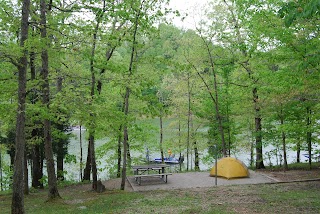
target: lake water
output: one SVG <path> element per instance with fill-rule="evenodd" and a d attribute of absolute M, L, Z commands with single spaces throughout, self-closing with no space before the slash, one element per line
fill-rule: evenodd
<path fill-rule="evenodd" d="M 80 157 L 80 144 L 79 140 L 80 134 L 80 129 L 76 129 L 72 131 L 76 137 L 72 139 L 69 145 L 69 153 L 76 156 L 79 164 L 65 164 L 65 168 L 68 169 L 68 173 L 66 177 L 68 179 L 76 180 L 80 180 L 80 167 L 79 163 Z M 239 150 L 236 154 L 231 154 L 231 156 L 236 158 L 242 161 L 246 166 L 250 165 L 250 151 L 243 151 Z M 203 157 L 208 155 L 207 151 L 201 151 L 200 154 L 200 170 L 210 170 L 214 164 L 214 160 L 206 162 L 201 161 Z M 279 164 L 279 160 L 273 155 L 270 159 L 264 154 L 264 162 L 265 166 L 269 166 L 270 164 L 275 165 Z M 82 130 L 83 146 L 83 160 L 85 161 L 86 159 L 88 142 L 85 139 L 85 130 Z M 287 159 L 288 163 L 292 163 L 296 162 L 296 152 L 291 150 L 287 152 Z M 107 179 L 111 176 L 106 172 L 109 170 L 103 170 L 98 173 L 99 178 L 103 180 Z M 108 139 L 96 140 L 96 148 L 108 142 Z M 160 157 L 160 152 L 152 152 L 151 150 L 150 160 Z M 307 151 L 301 151 L 300 160 L 301 162 L 305 162 L 308 160 L 303 154 L 307 154 Z M 170 168 L 172 172 L 173 171 L 178 171 L 180 168 L 179 164 L 172 164 Z M 103 162 L 97 163 L 97 167 L 101 169 L 107 167 L 107 163 Z M 264 153 L 274 150 L 274 146 L 268 146 L 263 148 Z M 135 154 L 130 154 L 134 157 L 137 156 L 144 160 L 146 154 L 137 153 Z M 185 159 L 184 163 L 182 165 L 182 169 L 185 170 L 186 168 L 186 155 L 184 155 Z M 193 161 L 189 161 L 193 163 L 189 166 L 189 170 L 194 168 Z M 106 154 L 107 156 L 111 154 Z"/>

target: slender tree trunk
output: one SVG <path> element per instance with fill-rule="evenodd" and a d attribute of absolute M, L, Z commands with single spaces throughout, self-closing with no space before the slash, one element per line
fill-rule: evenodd
<path fill-rule="evenodd" d="M 91 123 L 90 127 L 89 128 L 89 138 L 88 153 L 89 151 L 87 160 L 90 159 L 90 163 L 92 172 L 92 180 L 93 178 L 92 186 L 93 190 L 97 191 L 97 171 L 95 155 L 95 141 L 94 143 L 95 137 L 94 135 L 95 131 L 95 125 L 96 127 L 95 121 L 95 117 L 94 113 L 90 113 Z M 103 8 L 101 12 L 96 15 L 97 22 L 95 28 L 94 27 L 93 39 L 90 62 L 91 82 L 91 106 L 95 96 L 96 80 L 94 68 L 94 60 L 96 48 L 98 30 L 99 30 L 100 23 L 104 14 L 105 10 L 106 3 L 105 0 L 103 2 Z M 89 170 L 88 169 L 86 166 L 86 170 Z M 85 178 L 87 178 L 86 175 L 85 173 Z M 88 166 L 88 162 L 87 161 L 87 167 Z M 90 147 L 90 152 L 89 150 Z"/>
<path fill-rule="evenodd" d="M 55 143 L 57 143 L 57 178 L 58 180 L 63 181 L 64 179 L 64 166 L 65 148 L 65 143 L 67 143 L 63 140 L 59 140 Z M 63 132 L 64 130 L 63 125 L 59 125 L 59 123 L 57 127 L 59 131 Z M 61 91 L 61 88 L 59 88 L 63 86 L 59 86 L 57 90 L 58 92 Z"/>
<path fill-rule="evenodd" d="M 120 178 L 121 176 L 121 159 L 122 161 L 121 155 L 121 151 L 122 145 L 121 147 L 122 139 L 121 141 L 122 137 L 122 134 L 120 134 L 122 131 L 122 126 L 120 126 L 119 131 L 118 141 L 118 145 L 117 152 L 118 156 L 117 171 L 117 177 Z"/>
<path fill-rule="evenodd" d="M 43 158 L 43 148 L 41 151 L 40 146 L 41 148 L 40 143 L 36 143 L 38 144 L 33 145 L 31 154 L 32 160 L 32 172 L 31 170 L 32 176 L 32 187 L 37 189 L 39 188 L 43 189 L 43 183 L 39 181 L 43 176 L 43 170 L 42 166 Z M 31 79 L 32 81 L 36 80 L 36 65 L 35 61 L 36 59 L 36 55 L 34 51 L 30 51 L 30 69 Z M 36 88 L 32 88 L 31 96 L 30 100 L 32 104 L 34 104 L 39 100 L 38 97 L 40 96 Z M 42 135 L 42 133 L 39 127 L 35 126 L 32 131 L 31 134 L 31 138 L 36 138 Z M 36 30 L 35 31 L 35 27 L 32 27 L 32 35 L 34 35 Z M 36 121 L 36 123 L 40 123 L 40 121 Z M 42 147 L 43 146 L 43 142 L 41 142 Z M 33 47 L 32 50 L 34 49 Z"/>
<path fill-rule="evenodd" d="M 211 54 L 210 52 L 210 60 L 212 61 L 211 64 L 213 72 L 214 78 L 214 82 L 215 100 L 215 107 L 216 115 L 219 127 L 219 130 L 221 138 L 222 153 L 225 158 L 227 155 L 226 145 L 225 140 L 223 124 L 222 119 L 223 119 L 221 114 L 220 113 L 219 104 L 219 100 L 217 84 L 217 80 L 216 71 L 214 70 L 214 66 Z"/>
<path fill-rule="evenodd" d="M 255 145 L 254 147 L 254 141 L 252 140 L 250 140 L 250 166 L 253 167 L 254 165 L 254 149 Z"/>
<path fill-rule="evenodd" d="M 44 133 L 45 151 L 47 167 L 49 192 L 48 193 L 48 200 L 60 197 L 58 190 L 55 169 L 54 158 L 52 146 L 51 131 L 51 123 L 49 119 L 45 117 L 44 122 Z M 50 99 L 50 95 L 49 78 L 48 54 L 47 47 L 43 47 L 41 54 L 42 65 L 43 93 L 43 99 L 42 101 L 49 114 Z M 45 0 L 41 0 L 40 2 L 41 12 L 40 17 L 41 29 L 40 29 L 42 41 L 46 41 L 47 37 L 47 33 L 46 26 L 47 22 L 46 19 L 47 9 L 47 5 Z"/>
<path fill-rule="evenodd" d="M 197 145 L 197 141 L 195 139 L 193 143 L 194 148 L 195 158 L 195 171 L 200 171 L 199 160 L 199 154 Z"/>
<path fill-rule="evenodd" d="M 90 158 L 92 174 L 92 180 L 93 178 L 92 186 L 93 190 L 97 190 L 97 174 L 95 158 L 95 153 L 94 148 L 95 150 L 95 145 L 94 139 L 95 139 L 94 135 L 95 131 L 95 117 L 94 113 L 90 113 L 90 116 L 91 124 L 89 128 L 89 142 L 88 146 L 90 149 L 90 153 L 87 154 Z M 97 38 L 97 34 L 99 27 L 100 22 L 97 22 L 97 23 L 93 37 L 93 43 L 91 55 L 90 64 L 90 70 L 92 78 L 91 79 L 91 105 L 92 107 L 92 103 L 95 98 L 95 92 L 96 80 L 94 70 L 94 60 L 96 45 Z"/>
<path fill-rule="evenodd" d="M 199 163 L 199 155 L 198 151 L 197 142 L 195 138 L 195 131 L 193 123 L 192 111 L 191 113 L 191 122 L 190 120 L 191 126 L 190 124 L 191 130 L 191 138 L 193 142 L 194 158 L 194 169 L 195 171 L 199 171 L 200 170 Z"/>
<path fill-rule="evenodd" d="M 86 166 L 84 170 L 83 177 L 83 181 L 90 181 L 91 167 L 91 160 L 90 153 L 91 155 L 90 147 L 90 143 L 88 143 L 88 148 L 87 155 Z"/>
<path fill-rule="evenodd" d="M 65 180 L 64 179 L 64 147 L 63 149 L 64 144 L 63 142 L 59 142 L 58 144 L 57 159 L 57 179 L 61 181 Z"/>
<path fill-rule="evenodd" d="M 282 131 L 282 144 L 284 163 L 283 168 L 284 170 L 288 170 L 287 160 L 286 145 L 286 136 L 284 131 Z M 284 125 L 284 117 L 282 108 L 282 104 L 281 106 L 280 120 L 280 124 L 283 125 Z"/>
<path fill-rule="evenodd" d="M 232 144 L 231 139 L 231 130 L 230 125 L 231 127 L 230 122 L 229 107 L 229 103 L 227 103 L 227 116 L 226 114 L 227 118 L 227 122 L 228 126 L 227 130 L 228 136 L 228 146 L 227 153 L 230 158 L 231 152 L 231 148 Z"/>
<path fill-rule="evenodd" d="M 128 85 L 126 88 L 124 107 L 125 123 L 123 129 L 123 135 L 124 139 L 123 144 L 123 151 L 124 149 L 123 156 L 122 173 L 121 178 L 122 176 L 121 185 L 121 190 L 124 190 L 125 188 L 126 171 L 127 165 L 127 156 L 126 151 L 127 153 L 128 137 L 128 121 L 129 107 L 130 87 L 130 79 L 133 73 L 134 58 L 136 51 L 136 39 L 139 21 L 141 10 L 141 5 L 139 10 L 136 15 L 134 25 L 134 29 L 132 43 L 131 55 L 130 60 L 128 72 L 128 78 L 129 82 L 127 83 Z"/>
<path fill-rule="evenodd" d="M 310 129 L 311 129 L 311 117 L 312 111 L 310 107 L 307 107 L 307 130 L 308 128 L 307 133 L 307 139 L 306 137 L 308 148 L 308 154 L 309 158 L 308 162 L 309 164 L 309 168 L 311 171 L 312 157 L 311 159 L 312 155 L 312 133 Z"/>
<path fill-rule="evenodd" d="M 287 158 L 286 145 L 286 137 L 285 132 L 282 132 L 282 142 L 283 152 L 284 160 L 284 164 L 283 166 L 284 170 L 288 170 Z"/>
<path fill-rule="evenodd" d="M 92 112 L 91 114 L 90 112 L 91 124 L 89 128 L 89 142 L 88 147 L 91 149 L 88 149 L 90 160 L 90 164 L 92 172 L 92 189 L 96 191 L 97 191 L 97 171 L 95 155 L 95 139 L 94 135 L 95 131 L 95 116 Z M 92 85 L 91 92 L 92 102 L 94 98 L 94 94 L 95 80 L 93 68 L 93 63 L 91 69 L 92 71 Z M 92 61 L 93 62 L 93 58 Z"/>
<path fill-rule="evenodd" d="M 83 177 L 82 169 L 83 163 L 83 153 L 82 138 L 82 125 L 80 125 L 80 131 L 79 136 L 80 140 L 79 138 L 80 148 L 80 181 L 82 181 Z"/>
<path fill-rule="evenodd" d="M 40 183 L 40 179 L 43 177 L 43 173 L 41 165 L 42 158 L 40 148 L 40 144 L 39 146 L 38 144 L 33 146 L 32 159 L 32 187 L 37 189 L 38 188 L 43 188 L 43 185 L 41 181 Z"/>
<path fill-rule="evenodd" d="M 92 183 L 92 189 L 96 191 L 97 191 L 97 169 L 95 155 L 95 149 L 94 138 L 94 134 L 91 134 L 89 138 L 89 142 L 91 154 L 90 157 L 91 155 L 91 160 L 92 174 L 92 178 L 93 182 Z"/>
<path fill-rule="evenodd" d="M 129 107 L 129 102 L 130 90 L 128 86 L 126 89 L 125 101 L 125 105 L 124 112 L 126 119 L 125 124 L 123 130 L 123 158 L 121 182 L 121 190 L 124 190 L 125 188 L 126 173 L 127 163 L 127 148 L 128 142 L 127 144 L 128 138 L 128 130 L 127 119 Z"/>
<path fill-rule="evenodd" d="M 25 213 L 24 204 L 24 156 L 26 142 L 25 135 L 25 117 L 26 89 L 26 78 L 27 66 L 28 62 L 27 57 L 28 53 L 27 49 L 24 49 L 23 54 L 19 60 L 18 69 L 18 106 L 16 120 L 16 130 L 15 147 L 14 170 L 13 176 L 11 214 L 21 214 Z M 29 16 L 30 0 L 23 0 L 22 5 L 21 29 L 20 34 L 20 47 L 24 48 L 25 43 L 28 38 L 28 22 Z"/>
<path fill-rule="evenodd" d="M 261 121 L 262 119 L 260 113 L 259 98 L 258 100 L 257 88 L 254 88 L 253 91 L 253 97 L 255 112 L 255 132 L 256 150 L 256 169 L 260 169 L 265 168 L 263 161 L 262 141 L 262 130 Z"/>
<path fill-rule="evenodd" d="M 28 162 L 27 153 L 26 150 L 24 155 L 25 155 L 24 159 L 25 157 L 25 161 L 24 168 L 25 166 L 24 173 L 24 183 L 25 181 L 24 188 L 24 194 L 27 195 L 29 194 L 29 183 L 28 168 Z"/>
<path fill-rule="evenodd" d="M 179 153 L 180 151 L 179 156 L 179 169 L 181 173 L 182 169 L 182 164 L 184 160 L 184 156 L 182 156 L 181 149 L 181 144 L 182 146 L 181 139 L 181 125 L 180 114 L 179 116 L 179 120 L 178 129 L 179 145 Z"/>
<path fill-rule="evenodd" d="M 2 184 L 3 180 L 2 165 L 2 150 L 0 146 L 0 191 L 3 191 L 3 182 Z"/>
<path fill-rule="evenodd" d="M 160 127 L 160 143 L 159 141 L 160 149 L 162 163 L 164 163 L 164 158 L 163 143 L 163 121 L 162 114 L 162 110 L 160 110 L 159 122 L 161 123 L 159 123 Z"/>
<path fill-rule="evenodd" d="M 188 73 L 187 83 L 188 91 L 188 110 L 187 127 L 187 172 L 189 169 L 189 160 L 190 144 L 190 131 L 191 115 L 191 94 L 190 77 L 190 73 Z"/>
<path fill-rule="evenodd" d="M 117 177 L 121 178 L 121 168 L 122 154 L 121 150 L 122 148 L 122 144 L 123 134 L 120 134 L 124 131 L 123 129 L 123 125 L 120 125 L 119 129 L 118 142 L 118 162 Z M 125 100 L 126 98 L 124 97 L 122 105 L 122 108 L 121 110 L 124 114 L 125 110 Z"/>
<path fill-rule="evenodd" d="M 127 140 L 127 151 L 126 149 L 127 157 L 127 167 L 131 167 L 132 159 L 131 160 L 130 149 L 130 145 L 128 139 Z"/>
<path fill-rule="evenodd" d="M 296 158 L 298 159 L 296 160 L 298 164 L 299 162 L 300 164 L 300 154 L 301 148 L 300 139 L 298 139 L 298 141 L 296 145 L 297 145 L 297 155 L 296 153 L 297 157 Z"/>

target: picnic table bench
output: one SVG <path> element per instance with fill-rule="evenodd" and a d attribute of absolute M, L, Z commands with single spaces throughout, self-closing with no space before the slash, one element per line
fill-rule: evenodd
<path fill-rule="evenodd" d="M 172 175 L 172 173 L 167 173 L 165 172 L 165 168 L 169 166 L 165 164 L 150 164 L 148 165 L 137 165 L 132 167 L 134 171 L 134 177 L 138 184 L 141 185 L 141 179 L 144 177 L 158 177 L 166 183 L 167 183 L 168 179 L 168 175 Z"/>

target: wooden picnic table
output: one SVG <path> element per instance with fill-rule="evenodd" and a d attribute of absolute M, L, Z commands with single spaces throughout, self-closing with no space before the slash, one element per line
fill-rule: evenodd
<path fill-rule="evenodd" d="M 168 165 L 164 164 L 149 164 L 147 165 L 138 165 L 132 166 L 132 168 L 134 171 L 134 176 L 139 185 L 141 184 L 141 178 L 144 177 L 158 177 L 162 179 L 166 184 L 168 175 L 172 175 L 172 173 L 166 173 L 165 170 Z"/>

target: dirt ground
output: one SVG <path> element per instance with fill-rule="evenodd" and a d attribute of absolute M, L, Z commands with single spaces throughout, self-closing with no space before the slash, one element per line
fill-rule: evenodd
<path fill-rule="evenodd" d="M 308 170 L 290 170 L 286 171 L 278 170 L 271 171 L 273 170 L 258 170 L 255 172 L 260 173 L 266 175 L 272 178 L 277 181 L 282 182 L 298 181 L 303 180 L 307 180 L 320 179 L 320 168 L 316 168 L 318 169 Z M 106 190 L 116 190 L 120 189 L 121 184 L 121 180 L 122 179 L 119 178 L 115 179 L 111 179 L 103 182 L 106 188 Z M 126 182 L 125 190 L 131 192 L 129 191 L 134 191 L 127 179 Z M 86 185 L 81 185 L 84 186 L 80 188 L 86 189 L 90 188 L 90 184 Z"/>
<path fill-rule="evenodd" d="M 272 178 L 276 181 L 283 182 L 287 182 L 305 180 L 311 180 L 320 179 L 320 168 L 316 168 L 318 169 L 308 170 L 291 170 L 287 171 L 275 170 L 274 171 L 270 170 L 258 170 L 255 172 L 260 173 Z M 105 186 L 107 191 L 118 190 L 120 189 L 121 183 L 121 178 L 117 178 L 115 179 L 111 179 L 106 181 L 102 181 L 102 182 Z M 71 186 L 67 187 L 60 190 L 63 195 L 63 191 L 70 191 L 70 189 L 75 190 L 76 188 L 78 192 L 83 192 L 92 190 L 91 189 L 91 184 L 78 184 L 80 185 Z M 134 191 L 128 180 L 126 180 L 125 191 L 131 192 Z"/>
<path fill-rule="evenodd" d="M 320 179 L 320 168 L 315 168 L 317 169 L 307 170 L 290 170 L 286 171 L 278 170 L 271 171 L 273 170 L 257 170 L 257 172 L 259 172 L 269 176 L 279 181 L 285 182 L 294 181 L 304 180 L 315 179 Z"/>

